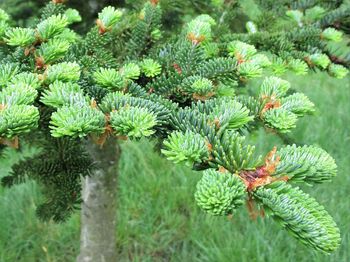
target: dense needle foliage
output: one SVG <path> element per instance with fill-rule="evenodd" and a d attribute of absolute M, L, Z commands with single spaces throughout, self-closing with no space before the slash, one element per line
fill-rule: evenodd
<path fill-rule="evenodd" d="M 340 241 L 339 231 L 333 219 L 317 201 L 297 187 L 298 183 L 312 185 L 329 181 L 336 175 L 336 162 L 327 152 L 318 147 L 289 145 L 281 148 L 274 147 L 264 156 L 256 155 L 254 146 L 246 142 L 245 136 L 260 127 L 281 136 L 291 131 L 297 124 L 298 119 L 315 111 L 315 106 L 305 95 L 294 91 L 290 83 L 280 77 L 288 70 L 301 76 L 313 70 L 327 71 L 331 77 L 342 78 L 348 73 L 349 57 L 339 57 L 328 43 L 342 41 L 342 31 L 348 31 L 349 4 L 343 3 L 332 4 L 315 1 L 272 5 L 273 1 L 250 2 L 260 15 L 252 17 L 242 3 L 221 1 L 191 1 L 187 9 L 178 1 L 143 1 L 125 2 L 126 6 L 143 6 L 141 12 L 134 9 L 120 9 L 110 6 L 104 7 L 97 16 L 95 25 L 85 34 L 81 35 L 70 29 L 82 19 L 78 11 L 57 0 L 44 7 L 39 20 L 31 27 L 17 27 L 5 11 L 0 10 L 0 58 L 0 137 L 1 147 L 10 146 L 19 148 L 23 141 L 41 149 L 40 153 L 13 166 L 13 174 L 2 179 L 3 185 L 10 186 L 22 182 L 27 177 L 38 180 L 44 187 L 47 200 L 38 207 L 37 212 L 42 219 L 64 220 L 80 204 L 81 176 L 87 176 L 95 167 L 84 148 L 85 143 L 96 143 L 102 146 L 108 137 L 121 140 L 147 138 L 156 140 L 161 153 L 171 161 L 184 164 L 204 174 L 198 183 L 194 199 L 203 210 L 214 215 L 231 215 L 247 200 L 251 215 L 255 217 L 254 203 L 304 243 L 318 250 L 328 253 L 336 250 Z M 250 81 L 257 77 L 261 84 L 257 90 L 250 87 Z M 244 30 L 235 28 L 235 21 L 246 21 Z M 183 10 L 189 10 L 189 18 L 182 19 Z M 169 14 L 175 14 L 170 21 Z"/>

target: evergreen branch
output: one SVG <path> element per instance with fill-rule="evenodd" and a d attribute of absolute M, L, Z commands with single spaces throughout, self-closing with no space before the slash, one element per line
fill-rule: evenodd
<path fill-rule="evenodd" d="M 321 148 L 310 146 L 297 147 L 295 144 L 291 146 L 287 146 L 278 150 L 277 154 L 280 158 L 280 162 L 277 167 L 275 175 L 279 176 L 288 175 L 290 181 L 302 182 L 311 183 L 320 183 L 324 182 L 329 181 L 335 176 L 337 171 L 337 167 L 333 158 Z"/>
<path fill-rule="evenodd" d="M 285 228 L 295 237 L 305 244 L 323 252 L 329 253 L 337 249 L 340 243 L 340 237 L 339 230 L 331 217 L 320 204 L 317 203 L 315 199 L 303 192 L 298 188 L 294 188 L 283 182 L 279 182 L 267 187 L 260 187 L 253 193 L 254 197 L 261 201 L 263 205 L 276 221 L 280 223 Z"/>

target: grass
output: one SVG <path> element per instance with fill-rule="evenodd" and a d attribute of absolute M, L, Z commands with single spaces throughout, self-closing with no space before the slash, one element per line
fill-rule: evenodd
<path fill-rule="evenodd" d="M 349 78 L 339 81 L 322 74 L 305 77 L 290 77 L 293 87 L 309 96 L 316 104 L 318 110 L 315 116 L 307 117 L 298 122 L 297 128 L 293 131 L 292 136 L 298 142 L 308 144 L 318 144 L 328 151 L 337 161 L 339 173 L 333 182 L 305 189 L 322 203 L 338 223 L 342 233 L 342 244 L 338 251 L 329 256 L 317 253 L 305 247 L 280 228 L 275 222 L 268 218 L 251 221 L 248 216 L 244 207 L 231 219 L 224 217 L 218 218 L 207 215 L 196 207 L 193 196 L 196 183 L 200 177 L 199 173 L 191 171 L 184 167 L 172 164 L 153 153 L 147 153 L 151 146 L 148 142 L 136 143 L 126 142 L 123 146 L 123 155 L 120 169 L 118 203 L 118 225 L 116 229 L 120 261 L 223 261 L 267 261 L 271 262 L 292 261 L 327 261 L 341 262 L 350 261 L 349 203 L 348 198 L 350 194 L 350 165 L 349 160 L 350 124 L 350 87 Z M 0 262 L 24 261 L 22 262 L 52 261 L 73 262 L 78 253 L 79 239 L 79 213 L 75 214 L 66 224 L 42 223 L 35 218 L 35 207 L 41 197 L 36 184 L 29 182 L 11 189 L 0 189 Z M 273 143 L 280 144 L 279 140 L 270 136 L 263 136 L 262 132 L 258 132 L 253 138 L 261 153 L 271 149 Z M 1 160 L 0 169 L 1 177 L 9 171 L 10 160 Z M 12 162 L 16 161 L 17 156 L 10 158 Z"/>

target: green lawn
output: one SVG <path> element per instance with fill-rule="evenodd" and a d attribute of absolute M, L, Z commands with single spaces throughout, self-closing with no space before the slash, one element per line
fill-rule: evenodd
<path fill-rule="evenodd" d="M 243 207 L 232 219 L 213 217 L 202 212 L 196 207 L 193 196 L 196 183 L 200 177 L 199 173 L 193 172 L 181 166 L 176 166 L 153 153 L 144 154 L 153 146 L 146 142 L 138 143 L 126 142 L 123 146 L 123 154 L 119 180 L 117 243 L 120 254 L 120 261 L 211 261 L 266 261 L 270 262 L 293 261 L 328 261 L 341 262 L 350 261 L 350 234 L 349 230 L 350 212 L 350 153 L 350 84 L 349 77 L 343 80 L 334 80 L 323 74 L 314 74 L 307 77 L 289 78 L 294 88 L 305 93 L 316 105 L 318 109 L 315 115 L 302 119 L 292 134 L 293 138 L 300 143 L 320 145 L 336 158 L 339 169 L 338 175 L 332 183 L 305 189 L 319 200 L 333 216 L 341 229 L 342 237 L 341 249 L 329 256 L 317 253 L 305 247 L 280 228 L 275 222 L 268 218 L 252 221 L 248 218 L 247 211 Z M 73 261 L 77 255 L 79 243 L 79 214 L 75 214 L 66 224 L 40 223 L 35 216 L 35 207 L 41 197 L 36 184 L 29 182 L 11 189 L 0 189 L 0 262 L 21 261 L 25 262 L 38 261 Z M 259 132 L 252 138 L 257 144 L 259 150 L 269 151 L 279 140 Z M 9 163 L 1 159 L 0 176 L 5 175 L 8 170 Z"/>

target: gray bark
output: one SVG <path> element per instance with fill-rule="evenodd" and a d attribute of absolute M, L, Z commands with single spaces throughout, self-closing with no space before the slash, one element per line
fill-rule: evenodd
<path fill-rule="evenodd" d="M 81 228 L 80 253 L 77 259 L 78 262 L 113 262 L 117 261 L 116 239 L 115 227 L 116 229 L 116 200 L 117 182 L 118 164 L 120 156 L 120 148 L 115 138 L 107 140 L 103 147 L 96 145 L 89 141 L 85 147 L 96 164 L 96 167 L 91 175 L 82 179 L 82 193 Z"/>

